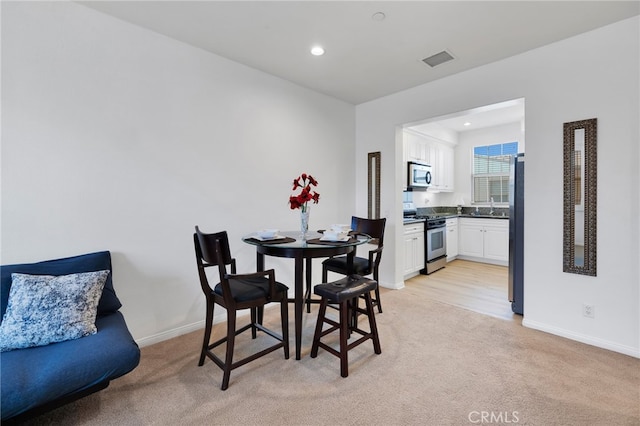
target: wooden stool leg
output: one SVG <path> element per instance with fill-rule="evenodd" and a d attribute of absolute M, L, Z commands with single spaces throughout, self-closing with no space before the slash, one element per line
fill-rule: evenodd
<path fill-rule="evenodd" d="M 373 341 L 374 350 L 376 354 L 381 354 L 381 347 L 375 317 L 375 310 L 372 295 L 375 288 L 376 282 L 357 276 L 353 276 L 328 284 L 322 284 L 316 287 L 316 294 L 322 296 L 316 324 L 311 352 L 311 357 L 316 358 L 319 346 L 340 359 L 340 372 L 342 377 L 348 377 L 348 351 L 370 339 Z M 339 349 L 324 342 L 320 338 L 339 330 Z M 357 323 L 359 313 L 368 316 L 370 331 L 360 329 Z M 326 309 L 329 304 L 333 305 L 337 304 L 338 314 L 338 320 L 326 317 Z M 365 300 L 365 308 L 358 308 L 358 302 L 361 297 Z M 356 333 L 361 336 L 349 343 L 351 333 Z M 324 323 L 331 325 L 323 331 Z M 355 287 L 361 291 L 354 291 Z"/>
<path fill-rule="evenodd" d="M 317 318 L 315 331 L 312 345 L 311 354 L 310 356 L 313 358 L 317 357 L 319 345 L 320 338 L 322 331 L 327 305 L 327 299 L 323 298 L 320 305 Z"/>
<path fill-rule="evenodd" d="M 339 307 L 340 321 L 340 353 L 341 375 L 343 377 L 348 377 L 348 347 L 349 323 L 349 311 L 350 311 L 348 307 L 349 301 L 345 301 L 340 303 Z"/>

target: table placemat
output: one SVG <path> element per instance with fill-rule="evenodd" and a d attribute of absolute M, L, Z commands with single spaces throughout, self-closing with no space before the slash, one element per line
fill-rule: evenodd
<path fill-rule="evenodd" d="M 271 240 L 259 240 L 261 239 L 251 237 L 247 239 L 247 240 L 259 243 L 268 244 L 278 244 L 295 242 L 297 240 L 294 238 L 288 237 L 275 239 Z"/>
<path fill-rule="evenodd" d="M 328 245 L 345 244 L 351 244 L 357 241 L 357 239 L 352 237 L 347 241 L 330 241 L 322 240 L 318 238 L 307 240 L 307 243 L 312 244 L 324 244 Z"/>

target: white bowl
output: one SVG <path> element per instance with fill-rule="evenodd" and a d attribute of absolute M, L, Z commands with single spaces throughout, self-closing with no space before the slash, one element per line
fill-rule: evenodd
<path fill-rule="evenodd" d="M 276 229 L 265 229 L 258 231 L 257 234 L 260 238 L 274 238 L 277 234 L 278 230 Z"/>
<path fill-rule="evenodd" d="M 331 226 L 331 230 L 337 232 L 348 232 L 351 230 L 350 225 L 346 224 L 334 224 Z"/>
<path fill-rule="evenodd" d="M 341 240 L 349 236 L 347 232 L 340 232 L 332 230 L 325 230 L 323 234 L 324 238 L 330 240 Z"/>

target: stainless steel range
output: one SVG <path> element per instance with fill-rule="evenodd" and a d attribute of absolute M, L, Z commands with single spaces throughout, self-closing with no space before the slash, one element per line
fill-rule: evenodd
<path fill-rule="evenodd" d="M 446 265 L 446 220 L 445 216 L 431 215 L 418 215 L 414 204 L 405 202 L 403 205 L 403 217 L 405 221 L 409 221 L 417 219 L 425 219 L 425 268 L 420 271 L 423 274 L 430 274 L 442 268 Z"/>
<path fill-rule="evenodd" d="M 420 272 L 424 274 L 430 274 L 446 266 L 446 220 L 444 217 L 432 216 L 426 217 L 425 228 L 425 251 L 426 263 L 425 268 Z"/>

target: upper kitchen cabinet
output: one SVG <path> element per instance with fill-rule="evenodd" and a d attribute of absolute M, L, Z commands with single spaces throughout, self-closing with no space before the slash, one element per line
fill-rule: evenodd
<path fill-rule="evenodd" d="M 411 161 L 420 162 L 430 164 L 431 154 L 429 146 L 423 137 L 409 130 L 405 130 L 403 134 L 405 163 Z"/>
<path fill-rule="evenodd" d="M 432 159 L 431 163 L 434 170 L 433 176 L 432 187 L 442 192 L 454 192 L 454 150 L 452 147 L 442 143 L 434 143 Z"/>
<path fill-rule="evenodd" d="M 403 133 L 404 153 L 404 157 L 403 166 L 404 170 L 403 175 L 407 177 L 407 162 L 414 161 L 428 164 L 432 166 L 432 184 L 428 190 L 444 192 L 454 192 L 454 151 L 453 144 L 448 143 L 427 135 L 422 134 L 406 128 Z"/>

